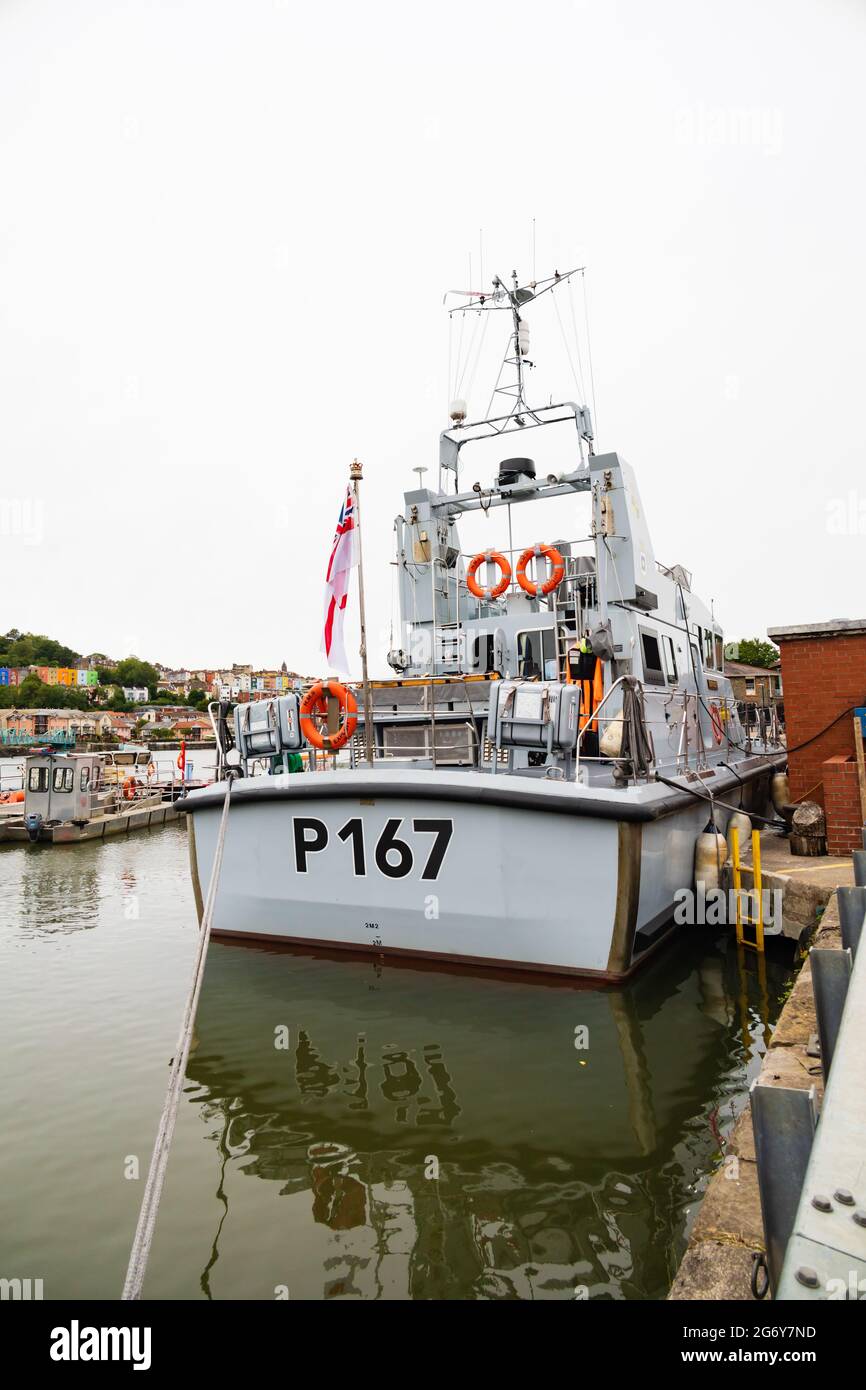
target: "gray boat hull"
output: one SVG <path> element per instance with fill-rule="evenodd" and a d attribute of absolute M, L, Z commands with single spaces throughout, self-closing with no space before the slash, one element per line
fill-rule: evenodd
<path fill-rule="evenodd" d="M 239 780 L 232 793 L 213 933 L 511 968 L 576 974 L 616 981 L 629 974 L 667 932 L 677 891 L 692 886 L 695 839 L 707 823 L 706 783 L 695 793 L 654 784 L 619 791 L 465 772 L 353 771 Z M 223 791 L 216 787 L 187 797 L 193 877 L 200 905 L 206 895 L 222 809 Z M 765 759 L 738 770 L 738 780 L 720 768 L 712 775 L 711 790 L 732 805 L 762 811 L 773 766 Z"/>

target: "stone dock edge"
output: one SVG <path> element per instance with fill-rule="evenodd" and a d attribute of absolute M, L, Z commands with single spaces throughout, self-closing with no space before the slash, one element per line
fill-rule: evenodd
<path fill-rule="evenodd" d="M 746 1105 L 725 1143 L 723 1163 L 709 1181 L 682 1260 L 668 1296 L 670 1300 L 754 1301 L 751 1289 L 752 1254 L 765 1249 L 750 1105 Z M 823 1077 L 818 1058 L 806 1055 L 810 1039 L 817 1031 L 810 960 L 807 955 L 779 1017 L 761 1067 L 758 1084 L 807 1089 L 814 1086 L 819 1105 L 823 1092 Z M 836 892 L 832 892 L 811 945 L 840 950 L 841 935 Z"/>

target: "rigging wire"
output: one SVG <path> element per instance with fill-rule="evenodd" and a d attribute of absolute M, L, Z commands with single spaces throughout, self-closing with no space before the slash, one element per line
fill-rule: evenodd
<path fill-rule="evenodd" d="M 583 404 L 585 400 L 582 383 L 579 379 L 572 356 L 563 322 L 558 305 L 556 293 L 553 293 L 552 299 L 566 354 L 580 402 Z"/>
<path fill-rule="evenodd" d="M 466 388 L 466 398 L 467 402 L 471 397 L 478 369 L 486 335 L 490 320 L 489 316 L 482 315 L 483 320 L 482 327 L 475 356 L 474 364 L 471 369 Z"/>
<path fill-rule="evenodd" d="M 575 343 L 575 347 L 581 384 L 581 404 L 586 405 L 586 398 L 584 380 L 584 374 L 580 346 L 580 337 L 577 322 L 572 282 L 570 277 L 568 281 L 568 296 Z M 593 404 L 593 415 L 594 413 L 594 402 Z"/>
<path fill-rule="evenodd" d="M 584 312 L 590 382 L 592 397 L 592 409 L 594 429 L 597 436 L 598 424 L 594 377 L 589 326 L 588 303 L 586 284 L 585 271 L 581 270 L 581 278 L 583 289 Z"/>

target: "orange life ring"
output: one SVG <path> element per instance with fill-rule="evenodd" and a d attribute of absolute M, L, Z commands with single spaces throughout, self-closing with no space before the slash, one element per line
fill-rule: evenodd
<path fill-rule="evenodd" d="M 122 792 L 124 800 L 134 800 L 136 788 L 138 784 L 134 776 L 129 776 L 124 781 L 122 785 Z"/>
<path fill-rule="evenodd" d="M 544 596 L 556 589 L 563 579 L 565 571 L 564 561 L 560 553 L 555 547 L 544 544 L 537 544 L 528 548 L 521 554 L 517 567 L 517 577 L 520 587 L 531 596 Z M 545 583 L 535 583 L 526 576 L 526 569 L 532 558 L 544 556 L 550 563 L 551 571 Z"/>
<path fill-rule="evenodd" d="M 487 550 L 474 556 L 467 570 L 467 586 L 469 590 L 477 599 L 495 599 L 503 594 L 511 581 L 512 573 L 511 566 L 508 560 L 502 553 L 492 550 Z M 501 577 L 495 585 L 486 587 L 480 585 L 475 577 L 478 570 L 483 563 L 488 560 L 495 563 L 499 568 Z"/>
<path fill-rule="evenodd" d="M 714 702 L 709 707 L 711 718 L 711 722 L 714 736 L 717 745 L 721 745 L 724 735 L 724 730 L 718 706 Z"/>
<path fill-rule="evenodd" d="M 303 698 L 300 707 L 300 727 L 307 741 L 317 750 L 335 751 L 345 746 L 355 730 L 357 723 L 357 703 L 351 691 L 335 680 L 319 681 L 309 689 Z M 314 716 L 327 714 L 327 696 L 337 699 L 343 716 L 339 730 L 332 736 L 317 727 Z"/>

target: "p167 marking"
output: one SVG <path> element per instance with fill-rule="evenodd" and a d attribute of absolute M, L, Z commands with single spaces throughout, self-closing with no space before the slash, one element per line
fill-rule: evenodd
<path fill-rule="evenodd" d="M 375 844 L 373 858 L 376 869 L 390 879 L 402 879 L 412 872 L 416 860 L 412 847 L 407 840 L 397 837 L 403 823 L 402 818 L 396 817 L 387 821 Z M 293 816 L 293 838 L 296 873 L 309 873 L 311 857 L 326 849 L 330 839 L 328 827 L 320 818 Z M 432 834 L 434 838 L 421 874 L 421 880 L 431 881 L 438 878 L 453 832 L 453 820 L 444 818 L 416 818 L 412 820 L 412 830 L 418 834 Z M 355 877 L 367 876 L 367 854 L 363 820 L 353 817 L 336 832 L 337 839 L 349 845 Z"/>

